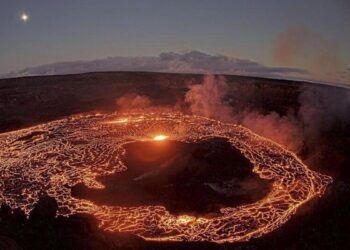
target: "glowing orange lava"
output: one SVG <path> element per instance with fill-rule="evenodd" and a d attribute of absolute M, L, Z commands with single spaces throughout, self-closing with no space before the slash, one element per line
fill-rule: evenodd
<path fill-rule="evenodd" d="M 177 223 L 180 224 L 187 224 L 196 220 L 196 217 L 187 215 L 180 215 L 177 219 Z"/>
<path fill-rule="evenodd" d="M 6 203 L 12 208 L 21 208 L 28 215 L 41 194 L 45 192 L 57 200 L 60 215 L 68 215 L 80 212 L 92 214 L 98 219 L 100 228 L 107 231 L 133 233 L 148 240 L 169 241 L 197 241 L 230 242 L 245 241 L 255 237 L 259 237 L 281 226 L 293 215 L 300 206 L 312 199 L 323 194 L 328 184 L 332 181 L 331 177 L 310 170 L 295 154 L 241 126 L 228 124 L 197 116 L 190 116 L 172 112 L 161 113 L 140 113 L 97 115 L 78 115 L 29 128 L 8 133 L 0 134 L 0 203 Z M 177 216 L 172 214 L 163 206 L 122 207 L 118 206 L 101 206 L 87 200 L 72 197 L 70 187 L 82 182 L 89 188 L 105 188 L 96 177 L 126 171 L 121 155 L 125 154 L 124 144 L 132 142 L 146 140 L 150 138 L 164 140 L 167 136 L 176 141 L 196 143 L 209 138 L 217 137 L 226 139 L 244 155 L 254 165 L 253 172 L 261 178 L 270 180 L 273 184 L 271 192 L 264 198 L 256 202 L 236 207 L 226 207 L 221 209 L 219 215 L 209 218 L 184 215 Z M 153 138 L 161 130 L 163 134 Z M 124 121 L 114 123 L 108 121 Z"/>
<path fill-rule="evenodd" d="M 163 141 L 167 139 L 169 137 L 165 135 L 157 135 L 153 137 L 153 140 L 158 141 Z"/>
<path fill-rule="evenodd" d="M 128 119 L 126 118 L 123 118 L 119 119 L 106 122 L 108 124 L 124 124 L 128 123 Z"/>

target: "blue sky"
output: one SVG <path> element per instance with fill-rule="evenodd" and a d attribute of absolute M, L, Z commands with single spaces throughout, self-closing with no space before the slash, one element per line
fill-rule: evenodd
<path fill-rule="evenodd" d="M 322 57 L 317 54 L 328 50 L 326 60 L 330 57 L 335 58 L 337 66 L 333 70 L 334 75 L 342 73 L 343 79 L 335 77 L 338 81 L 347 82 L 350 72 L 350 5 L 346 0 L 311 0 L 307 1 L 265 0 L 178 0 L 174 1 L 162 0 L 59 0 L 2 0 L 0 12 L 0 74 L 38 65 L 63 61 L 87 60 L 115 56 L 156 56 L 163 52 L 173 51 L 178 52 L 197 50 L 212 54 L 220 54 L 231 57 L 251 60 L 267 66 L 301 68 L 312 72 L 314 78 L 327 81 L 329 76 L 316 71 L 314 62 L 309 58 L 304 59 L 308 52 L 315 42 L 320 49 L 310 52 L 318 63 Z M 278 38 L 284 35 L 288 38 L 298 36 L 302 39 L 305 32 L 307 33 L 308 41 L 298 41 L 301 47 L 294 48 L 294 54 L 288 56 L 290 60 L 280 61 L 274 57 Z M 25 24 L 19 19 L 22 12 L 29 14 L 29 21 Z M 290 32 L 294 27 L 300 27 L 304 32 Z"/>

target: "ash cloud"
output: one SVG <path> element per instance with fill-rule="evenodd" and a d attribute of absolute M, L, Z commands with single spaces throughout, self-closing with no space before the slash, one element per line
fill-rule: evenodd
<path fill-rule="evenodd" d="M 224 77 L 220 76 L 206 76 L 202 83 L 191 86 L 187 92 L 185 100 L 189 106 L 190 112 L 195 114 L 202 115 L 224 121 L 238 123 L 248 128 L 261 135 L 279 143 L 291 150 L 298 153 L 306 147 L 310 148 L 314 148 L 320 140 L 324 132 L 328 131 L 333 126 L 337 126 L 343 124 L 350 124 L 350 92 L 340 88 L 321 88 L 318 86 L 312 86 L 302 87 L 301 92 L 298 99 L 299 105 L 296 110 L 290 110 L 285 114 L 282 115 L 274 111 L 268 112 L 250 108 L 250 103 L 254 95 L 254 89 L 249 89 L 252 91 L 235 93 L 234 96 L 241 97 L 239 100 L 233 100 L 232 105 L 228 103 L 227 97 L 229 94 L 229 89 Z"/>

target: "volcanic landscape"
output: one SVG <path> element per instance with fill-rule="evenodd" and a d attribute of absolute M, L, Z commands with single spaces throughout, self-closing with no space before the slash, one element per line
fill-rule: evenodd
<path fill-rule="evenodd" d="M 92 231 L 85 229 L 78 232 L 89 235 L 92 244 L 99 244 L 100 248 L 113 246 L 128 247 L 196 247 L 201 248 L 212 247 L 264 247 L 274 245 L 271 239 L 282 232 L 286 235 L 291 232 L 290 238 L 297 237 L 292 221 L 305 219 L 306 227 L 315 227 L 311 213 L 324 208 L 325 213 L 330 211 L 327 199 L 338 199 L 338 193 L 331 195 L 327 191 L 332 185 L 346 193 L 349 188 L 339 174 L 342 164 L 349 162 L 348 158 L 333 161 L 339 170 L 322 168 L 323 164 L 331 164 L 332 160 L 324 161 L 319 166 L 320 156 L 316 159 L 307 156 L 314 155 L 311 147 L 304 146 L 297 154 L 281 144 L 241 125 L 188 112 L 181 101 L 190 86 L 202 79 L 201 75 L 127 73 L 101 73 L 66 76 L 36 77 L 0 80 L 0 96 L 21 96 L 21 98 L 2 99 L 0 107 L 6 116 L 1 116 L 0 153 L 0 195 L 2 223 L 1 236 L 8 245 L 24 244 L 28 233 L 33 238 L 40 225 L 56 232 L 61 227 L 69 227 L 76 216 L 86 215 L 91 217 L 81 219 L 74 225 L 79 228 L 92 218 L 96 223 L 91 222 Z M 227 92 L 234 100 L 230 105 L 246 105 L 241 101 L 236 103 L 235 94 L 242 96 L 248 89 L 255 97 L 255 103 L 249 103 L 250 108 L 257 107 L 282 114 L 298 106 L 297 99 L 303 88 L 323 88 L 346 92 L 341 88 L 267 79 L 227 76 L 228 85 L 236 92 Z M 147 104 L 133 109 L 124 107 L 114 108 L 116 98 L 126 96 L 133 99 L 148 96 Z M 347 144 L 349 139 L 342 131 L 348 131 L 347 123 L 339 124 L 328 131 L 333 139 L 337 136 L 345 136 Z M 66 234 L 44 233 L 48 239 L 56 241 Z M 97 85 L 85 80 L 98 82 L 108 87 L 102 92 L 96 94 Z M 283 103 L 278 103 L 280 93 L 292 97 Z M 80 88 L 81 94 L 76 100 L 69 91 Z M 231 81 L 237 82 L 246 81 L 245 86 L 230 85 Z M 164 89 L 160 98 L 153 98 L 161 94 L 150 89 Z M 48 87 L 51 83 L 50 90 L 57 89 L 55 93 L 47 95 Z M 20 228 L 21 235 L 12 234 L 16 227 Z M 111 95 L 110 89 L 119 89 L 117 95 Z M 269 99 L 262 98 L 267 93 L 273 93 Z M 30 244 L 40 247 L 40 241 Z M 152 82 L 151 86 L 139 83 Z M 58 111 L 63 103 L 66 108 Z"/>
<path fill-rule="evenodd" d="M 331 178 L 309 170 L 295 155 L 241 127 L 222 123 L 198 117 L 193 117 L 170 113 L 147 113 L 130 114 L 122 116 L 80 115 L 19 131 L 1 134 L 1 159 L 2 191 L 1 198 L 13 208 L 19 207 L 28 214 L 41 193 L 45 192 L 57 200 L 59 207 L 59 214 L 64 215 L 81 212 L 95 215 L 100 221 L 100 227 L 110 231 L 135 233 L 147 239 L 158 240 L 183 240 L 194 241 L 203 240 L 221 242 L 231 242 L 245 240 L 267 233 L 283 224 L 295 212 L 296 208 L 315 196 L 323 193 Z M 183 215 L 173 216 L 162 206 L 124 207 L 117 206 L 98 206 L 91 202 L 76 199 L 71 196 L 69 188 L 81 182 L 88 187 L 94 189 L 103 189 L 103 185 L 97 181 L 95 177 L 126 171 L 126 167 L 120 158 L 125 153 L 124 144 L 154 138 L 160 143 L 167 136 L 175 141 L 194 143 L 210 138 L 225 138 L 254 164 L 253 171 L 262 178 L 273 181 L 271 192 L 261 200 L 252 204 L 236 207 L 222 207 L 218 215 L 211 218 Z M 146 174 L 134 177 L 133 181 L 143 181 Z M 157 140 L 159 133 L 165 135 Z"/>

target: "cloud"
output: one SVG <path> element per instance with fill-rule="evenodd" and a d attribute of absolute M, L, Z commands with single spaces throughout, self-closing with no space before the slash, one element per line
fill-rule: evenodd
<path fill-rule="evenodd" d="M 163 72 L 186 73 L 204 73 L 227 74 L 232 74 L 254 76 L 278 78 L 293 76 L 303 76 L 309 74 L 306 70 L 294 68 L 282 67 L 268 67 L 253 61 L 235 58 L 222 55 L 212 55 L 197 51 L 189 51 L 191 52 L 181 53 L 170 52 L 162 53 L 158 56 L 128 57 L 111 57 L 103 59 L 87 61 L 82 61 L 64 62 L 32 67 L 2 75 L 2 78 L 8 78 L 25 76 L 44 75 L 55 75 L 79 73 L 108 71 L 142 71 Z"/>

